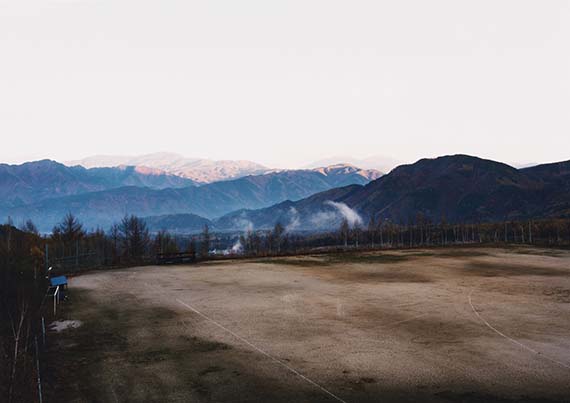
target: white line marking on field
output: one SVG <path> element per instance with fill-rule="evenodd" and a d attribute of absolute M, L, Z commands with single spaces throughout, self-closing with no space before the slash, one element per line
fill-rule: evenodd
<path fill-rule="evenodd" d="M 343 403 L 347 403 L 347 402 L 314 381 L 310 379 L 285 363 L 263 350 L 259 348 L 241 336 L 237 334 L 191 306 L 177 298 L 177 302 L 194 312 L 200 316 L 233 336 L 265 356 L 288 370 L 319 389 L 336 400 Z"/>
<path fill-rule="evenodd" d="M 540 356 L 547 360 L 566 368 L 570 370 L 570 365 L 564 363 L 549 357 L 538 351 L 506 335 L 494 327 L 482 317 L 479 313 L 475 308 L 472 302 L 472 294 L 474 290 L 473 288 L 468 296 L 468 300 L 471 307 L 473 311 L 480 320 L 489 328 L 502 337 L 524 349 L 530 352 Z"/>

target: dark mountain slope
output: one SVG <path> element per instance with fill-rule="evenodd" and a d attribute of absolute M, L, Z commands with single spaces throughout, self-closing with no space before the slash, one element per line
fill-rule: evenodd
<path fill-rule="evenodd" d="M 438 221 L 443 217 L 451 221 L 501 220 L 511 217 L 533 214 L 535 205 L 540 199 L 543 186 L 517 169 L 501 163 L 463 155 L 455 155 L 433 159 L 423 159 L 412 165 L 400 166 L 384 177 L 372 182 L 360 192 L 347 200 L 349 205 L 368 217 L 373 214 L 400 222 L 406 222 L 420 213 L 434 221 Z"/>
<path fill-rule="evenodd" d="M 565 216 L 570 217 L 570 161 L 546 164 L 523 169 L 521 170 L 524 174 L 538 182 L 540 182 L 544 187 L 542 195 L 541 206 L 544 215 L 550 217 Z"/>
<path fill-rule="evenodd" d="M 289 200 L 264 209 L 254 210 L 242 209 L 226 215 L 214 221 L 215 229 L 228 230 L 233 229 L 244 230 L 249 228 L 264 229 L 269 229 L 279 222 L 289 230 L 309 229 L 313 230 L 324 229 L 339 223 L 341 218 L 336 214 L 336 208 L 327 203 L 331 201 L 341 202 L 351 195 L 362 189 L 362 185 L 351 185 L 322 192 L 296 202 Z"/>
<path fill-rule="evenodd" d="M 336 194 L 332 191 L 323 192 L 302 200 L 274 206 L 262 210 L 237 212 L 218 219 L 218 226 L 228 228 L 232 221 L 240 217 L 249 221 L 257 227 L 268 228 L 278 221 L 285 223 L 288 218 L 285 211 L 295 211 L 298 229 L 310 230 L 323 227 L 314 225 L 329 214 L 326 225 L 333 227 L 344 217 L 353 217 L 357 213 L 364 224 L 372 216 L 393 222 L 406 223 L 415 221 L 420 214 L 433 222 L 439 222 L 444 218 L 449 222 L 468 222 L 570 216 L 570 162 L 543 165 L 519 170 L 501 163 L 464 155 L 454 155 L 431 159 L 423 159 L 414 164 L 401 166 L 384 176 L 364 186 L 351 187 L 349 191 Z M 330 217 L 334 213 L 336 218 Z"/>

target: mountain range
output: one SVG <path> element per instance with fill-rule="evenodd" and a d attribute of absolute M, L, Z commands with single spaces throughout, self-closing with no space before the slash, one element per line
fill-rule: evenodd
<path fill-rule="evenodd" d="M 87 169 L 80 166 L 69 167 L 51 160 L 42 160 L 18 165 L 0 164 L 0 208 L 16 207 L 38 202 L 45 199 L 74 195 L 90 192 L 107 190 L 127 186 L 133 186 L 146 187 L 154 189 L 177 188 L 192 186 L 196 183 L 189 179 L 169 174 L 156 169 L 137 167 L 97 168 Z"/>
<path fill-rule="evenodd" d="M 42 231 L 48 231 L 68 212 L 75 214 L 89 228 L 106 227 L 119 220 L 126 214 L 149 216 L 172 214 L 195 214 L 211 219 L 242 208 L 254 209 L 266 207 L 285 200 L 298 200 L 318 192 L 353 183 L 364 184 L 379 177 L 380 172 L 372 170 L 361 170 L 353 166 L 341 165 L 310 170 L 296 170 L 274 171 L 261 175 L 254 175 L 197 186 L 193 180 L 165 173 L 159 170 L 145 167 L 87 168 L 76 166 L 69 167 L 54 161 L 46 160 L 18 165 L 0 165 L 0 194 L 2 198 L 0 214 L 11 217 L 16 223 L 31 218 Z"/>
<path fill-rule="evenodd" d="M 345 217 L 351 225 L 365 225 L 370 218 L 400 223 L 428 220 L 435 223 L 477 222 L 560 217 L 570 217 L 570 161 L 539 165 L 518 169 L 502 163 L 466 155 L 451 155 L 400 166 L 383 176 L 378 171 L 361 169 L 348 165 L 338 165 L 315 169 L 275 171 L 201 185 L 190 179 L 166 173 L 158 168 L 130 167 L 100 168 L 68 167 L 53 161 L 40 161 L 16 166 L 0 164 L 0 215 L 10 215 L 17 223 L 31 217 L 42 231 L 47 231 L 68 212 L 75 213 L 88 228 L 99 226 L 104 228 L 128 214 L 135 214 L 145 218 L 151 230 L 170 229 L 179 232 L 197 231 L 206 223 L 218 230 L 268 229 L 279 222 L 289 230 L 322 230 L 336 228 Z"/>

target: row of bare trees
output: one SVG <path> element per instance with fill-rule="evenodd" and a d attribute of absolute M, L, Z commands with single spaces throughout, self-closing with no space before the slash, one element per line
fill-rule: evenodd
<path fill-rule="evenodd" d="M 272 231 L 249 231 L 240 237 L 243 254 L 254 256 L 297 253 L 320 247 L 352 249 L 397 248 L 424 247 L 473 244 L 491 244 L 495 245 L 518 244 L 559 247 L 570 246 L 570 219 L 558 219 L 496 222 L 492 223 L 448 223 L 443 220 L 437 224 L 425 219 L 420 219 L 413 223 L 405 224 L 371 219 L 366 226 L 352 224 L 347 220 L 342 220 L 336 232 L 330 232 L 295 234 L 286 233 L 281 225 L 277 224 Z"/>
<path fill-rule="evenodd" d="M 151 234 L 144 220 L 134 215 L 125 216 L 120 222 L 115 224 L 106 232 L 100 229 L 90 232 L 85 231 L 83 226 L 75 216 L 68 214 L 52 231 L 51 235 L 46 240 L 48 247 L 47 251 L 49 263 L 68 271 L 74 269 L 82 269 L 88 267 L 113 266 L 124 266 L 154 262 L 157 255 L 184 253 L 196 259 L 203 259 L 209 257 L 209 251 L 212 241 L 212 237 L 207 224 L 200 235 L 190 236 L 176 236 L 163 229 L 155 234 Z"/>
<path fill-rule="evenodd" d="M 395 247 L 440 246 L 472 243 L 501 244 L 509 243 L 518 244 L 533 244 L 545 246 L 561 246 L 570 245 L 570 219 L 531 220 L 521 221 L 509 221 L 489 223 L 448 223 L 444 220 L 438 223 L 434 223 L 426 219 L 421 219 L 414 223 L 404 224 L 370 219 L 366 228 L 356 225 L 350 226 L 348 221 L 344 220 L 338 229 L 337 236 L 338 241 L 345 246 L 359 246 L 374 247 L 378 246 Z"/>
<path fill-rule="evenodd" d="M 227 244 L 220 246 L 218 234 L 212 234 L 207 224 L 200 235 L 180 237 L 161 230 L 152 237 L 143 219 L 133 216 L 126 216 L 106 232 L 100 229 L 87 233 L 76 217 L 69 213 L 53 230 L 51 235 L 46 238 L 46 261 L 66 269 L 90 267 L 140 264 L 153 262 L 157 255 L 184 253 L 195 259 L 208 259 L 212 253 L 211 248 L 219 247 L 229 252 L 252 256 L 291 253 L 315 247 L 373 248 L 398 247 L 439 246 L 473 243 L 495 244 L 514 243 L 553 246 L 570 245 L 570 219 L 511 221 L 488 223 L 447 223 L 444 217 L 436 224 L 420 214 L 408 223 L 398 223 L 387 220 L 370 219 L 366 226 L 359 225 L 343 220 L 336 232 L 312 233 L 288 233 L 279 222 L 269 231 L 248 231 L 239 237 L 233 248 Z M 38 235 L 33 222 L 27 221 L 21 229 L 32 234 Z M 35 253 L 41 258 L 44 251 L 40 250 Z"/>

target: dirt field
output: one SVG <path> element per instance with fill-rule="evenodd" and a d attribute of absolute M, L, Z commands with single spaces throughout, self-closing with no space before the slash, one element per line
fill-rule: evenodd
<path fill-rule="evenodd" d="M 500 402 L 523 401 L 535 402 L 570 401 L 570 252 L 533 249 L 465 249 L 425 250 L 215 262 L 191 266 L 165 266 L 94 272 L 71 279 L 69 300 L 62 319 L 82 321 L 81 327 L 48 334 L 54 370 L 49 374 L 48 401 L 78 401 L 283 402 Z"/>

